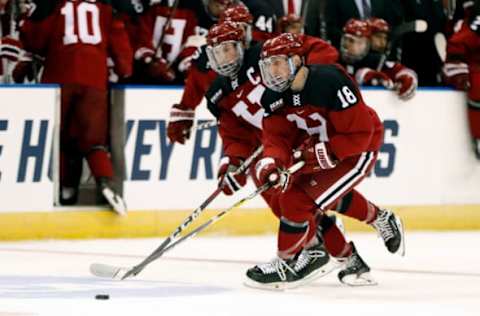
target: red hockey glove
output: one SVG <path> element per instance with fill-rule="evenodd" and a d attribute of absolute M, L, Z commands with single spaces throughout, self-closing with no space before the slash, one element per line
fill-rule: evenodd
<path fill-rule="evenodd" d="M 316 139 L 310 137 L 302 144 L 294 154 L 294 160 L 299 161 L 303 160 L 305 163 L 301 171 L 304 174 L 308 174 L 317 172 L 323 169 L 330 169 L 335 168 L 338 163 L 338 161 L 330 151 L 326 143 L 324 142 L 320 142 Z"/>
<path fill-rule="evenodd" d="M 148 48 L 142 47 L 135 52 L 135 58 L 140 61 L 145 65 L 145 69 L 146 75 L 155 80 L 159 80 L 169 82 L 175 80 L 175 74 L 173 70 L 169 68 L 167 61 L 162 58 L 157 58 L 154 51 Z"/>
<path fill-rule="evenodd" d="M 446 62 L 444 65 L 442 70 L 446 83 L 452 85 L 455 89 L 463 91 L 467 91 L 469 88 L 469 69 L 467 64 L 462 62 Z"/>
<path fill-rule="evenodd" d="M 4 37 L 0 39 L 0 58 L 4 58 L 9 60 L 12 61 L 17 61 L 19 58 L 22 52 L 23 51 L 21 42 L 17 40 L 10 37 Z"/>
<path fill-rule="evenodd" d="M 12 77 L 15 83 L 24 83 L 26 78 L 27 79 L 32 82 L 35 78 L 35 71 L 34 67 L 32 54 L 24 51 L 20 56 L 19 60 L 15 66 L 12 72 Z"/>
<path fill-rule="evenodd" d="M 150 78 L 155 79 L 162 80 L 160 81 L 170 82 L 174 81 L 176 77 L 174 72 L 169 66 L 166 60 L 162 58 L 161 59 L 155 58 L 152 62 L 147 65 L 147 73 Z"/>
<path fill-rule="evenodd" d="M 385 73 L 368 68 L 365 67 L 358 70 L 355 75 L 356 82 L 360 85 L 369 85 L 376 86 L 381 85 L 390 90 L 393 86 L 393 82 Z"/>
<path fill-rule="evenodd" d="M 263 185 L 268 183 L 272 185 L 271 186 L 270 190 L 274 190 L 279 193 L 287 191 L 291 185 L 291 177 L 289 173 L 282 170 L 282 168 L 279 168 L 275 162 L 274 158 L 270 157 L 266 157 L 259 160 L 256 165 L 256 176 L 262 186 Z"/>
<path fill-rule="evenodd" d="M 180 104 L 174 104 L 171 109 L 170 114 L 170 119 L 167 128 L 167 135 L 171 143 L 177 142 L 183 145 L 187 139 L 189 139 L 194 118 L 195 113 L 194 110 L 189 109 L 184 106 Z"/>
<path fill-rule="evenodd" d="M 395 89 L 400 99 L 405 101 L 410 99 L 415 95 L 416 89 L 418 85 L 418 81 L 416 73 L 410 69 L 405 69 L 398 72 L 395 77 Z"/>
<path fill-rule="evenodd" d="M 235 174 L 235 172 L 242 163 L 243 162 L 239 158 L 226 156 L 221 159 L 220 164 L 217 175 L 218 185 L 222 187 L 222 191 L 227 195 L 231 195 L 242 188 L 246 183 L 246 176 L 245 172 L 239 174 Z"/>

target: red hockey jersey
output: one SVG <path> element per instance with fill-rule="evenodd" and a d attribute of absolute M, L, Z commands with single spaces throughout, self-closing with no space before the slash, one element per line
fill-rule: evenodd
<path fill-rule="evenodd" d="M 116 72 L 123 77 L 131 74 L 132 68 L 133 53 L 122 21 L 113 17 L 111 5 L 101 1 L 73 1 L 61 0 L 42 18 L 35 17 L 26 19 L 21 29 L 21 38 L 26 50 L 30 51 L 45 57 L 44 70 L 42 83 L 77 84 L 105 89 L 107 85 L 107 57 L 112 56 L 116 66 Z"/>
<path fill-rule="evenodd" d="M 291 163 L 292 152 L 302 144 L 308 137 L 314 137 L 321 141 L 326 143 L 330 151 L 340 160 L 361 154 L 362 152 L 379 150 L 383 139 L 383 126 L 375 111 L 365 104 L 357 86 L 341 67 L 337 65 L 314 65 L 308 67 L 309 73 L 303 90 L 297 93 L 290 90 L 280 94 L 268 89 L 263 96 L 261 102 L 265 110 L 265 117 L 263 121 L 263 140 L 265 157 L 272 157 L 285 167 L 288 167 Z"/>

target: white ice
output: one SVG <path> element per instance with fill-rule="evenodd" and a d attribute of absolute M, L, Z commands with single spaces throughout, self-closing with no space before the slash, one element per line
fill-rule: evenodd
<path fill-rule="evenodd" d="M 0 242 L 0 316 L 49 315 L 130 315 L 134 316 L 149 315 L 232 315 L 236 316 L 259 315 L 317 316 L 358 315 L 441 316 L 480 315 L 480 232 L 418 233 L 407 232 L 406 257 L 402 258 L 388 253 L 375 234 L 349 234 L 350 239 L 354 240 L 360 253 L 372 268 L 372 273 L 378 282 L 379 286 L 354 288 L 339 284 L 335 272 L 303 288 L 281 292 L 254 290 L 243 286 L 244 272 L 255 263 L 267 261 L 273 257 L 275 248 L 275 236 L 245 237 L 197 237 L 179 246 L 151 265 L 136 278 L 124 281 L 113 281 L 97 278 L 89 274 L 89 265 L 94 262 L 128 266 L 136 264 L 159 244 L 162 238 L 150 239 L 25 242 Z M 103 301 L 94 299 L 95 294 L 109 294 L 111 299 Z"/>

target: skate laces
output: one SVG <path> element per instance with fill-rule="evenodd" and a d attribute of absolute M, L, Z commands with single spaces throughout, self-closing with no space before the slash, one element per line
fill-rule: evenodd
<path fill-rule="evenodd" d="M 293 275 L 297 273 L 281 258 L 276 257 L 278 258 L 275 258 L 270 262 L 258 265 L 258 267 L 264 274 L 268 274 L 277 273 L 282 281 L 286 281 L 287 277 L 286 274 L 287 270 L 293 273 Z"/>
<path fill-rule="evenodd" d="M 357 254 L 358 253 L 352 253 L 352 254 L 348 260 L 347 261 L 346 265 L 346 269 L 356 269 L 361 263 Z"/>
<path fill-rule="evenodd" d="M 392 225 L 390 225 L 389 220 L 390 213 L 387 211 L 381 210 L 379 215 L 375 221 L 374 221 L 373 225 L 377 230 L 382 238 L 386 241 L 394 237 L 394 234 Z"/>
<path fill-rule="evenodd" d="M 300 254 L 297 259 L 294 269 L 296 271 L 300 271 L 306 267 L 313 259 L 324 257 L 326 254 L 324 251 L 315 249 L 304 249 Z"/>

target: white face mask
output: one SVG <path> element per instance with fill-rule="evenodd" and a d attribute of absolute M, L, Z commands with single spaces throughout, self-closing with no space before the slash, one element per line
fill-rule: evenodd
<path fill-rule="evenodd" d="M 214 46 L 208 46 L 206 50 L 209 61 L 211 66 L 214 71 L 221 75 L 231 77 L 235 76 L 238 72 L 243 62 L 244 50 L 241 43 L 237 41 L 226 41 Z"/>
<path fill-rule="evenodd" d="M 285 55 L 277 55 L 261 59 L 259 63 L 261 74 L 263 81 L 267 87 L 274 91 L 278 92 L 282 92 L 288 89 L 293 81 L 297 70 L 293 62 L 292 58 Z"/>

